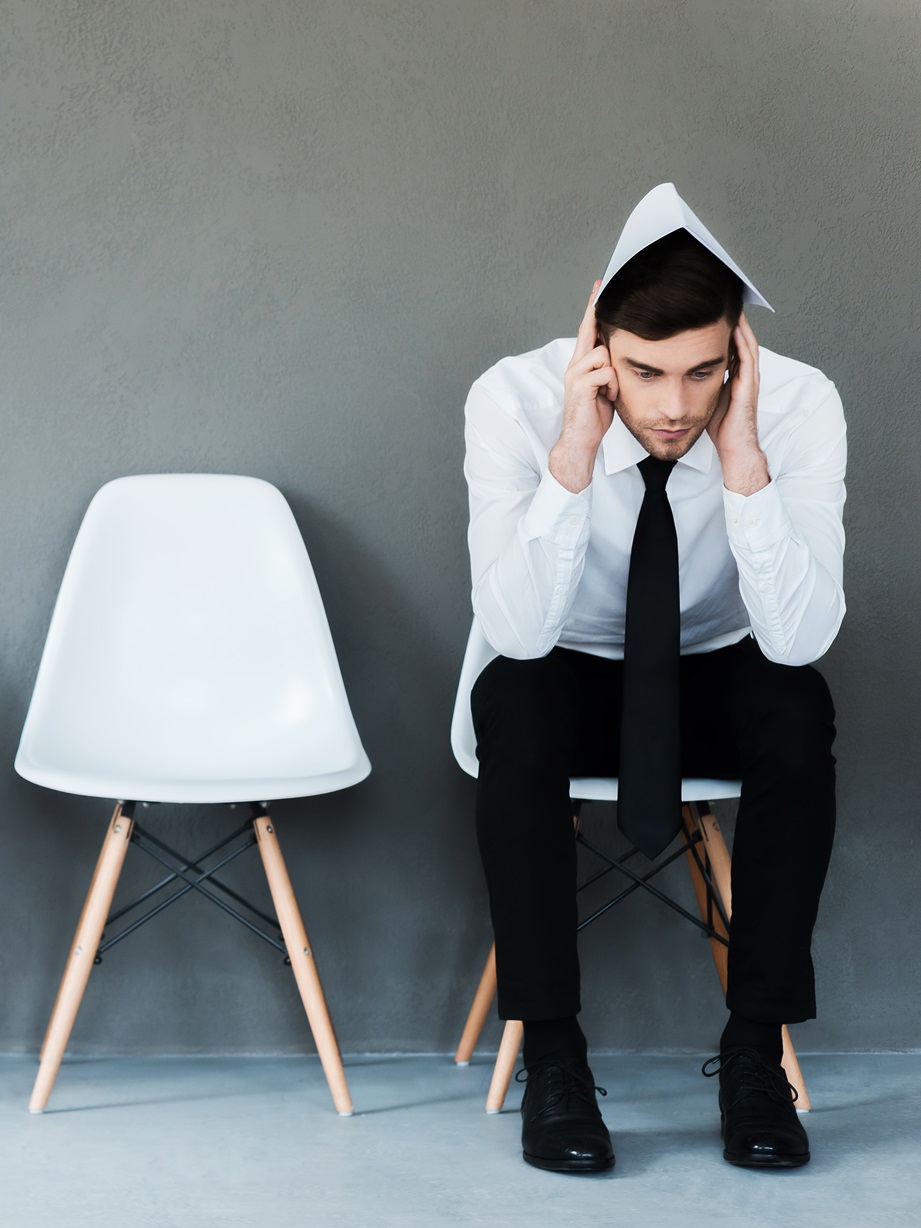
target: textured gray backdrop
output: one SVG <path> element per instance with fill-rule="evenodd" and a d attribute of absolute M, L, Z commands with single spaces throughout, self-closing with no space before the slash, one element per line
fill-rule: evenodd
<path fill-rule="evenodd" d="M 898 0 L 773 0 L 773 4 L 490 0 L 0 0 L 1 388 L 3 423 L 0 769 L 0 1050 L 37 1049 L 110 805 L 46 792 L 16 778 L 11 765 L 59 580 L 84 508 L 99 485 L 122 473 L 194 470 L 255 474 L 278 485 L 291 503 L 316 566 L 357 723 L 374 768 L 370 779 L 348 793 L 277 806 L 279 829 L 345 1051 L 446 1050 L 453 1046 L 490 936 L 471 823 L 473 788 L 450 757 L 447 728 L 469 617 L 461 411 L 468 384 L 497 358 L 572 331 L 630 206 L 655 183 L 671 178 L 777 306 L 752 318 L 763 343 L 824 368 L 838 384 L 850 419 L 848 619 L 824 666 L 840 708 L 840 836 L 817 936 L 821 1019 L 798 1034 L 802 1047 L 898 1049 L 918 1045 L 918 668 L 918 337 L 921 18 Z M 72 1042 L 75 1051 L 298 1051 L 312 1047 L 289 972 L 261 945 L 206 906 L 187 900 L 95 972 Z M 724 1013 L 705 942 L 652 901 L 633 899 L 616 920 L 585 935 L 586 1025 L 593 1045 L 627 1049 L 709 1048 Z M 166 836 L 208 842 L 228 812 L 163 807 L 153 817 Z M 259 887 L 257 865 L 237 877 Z"/>

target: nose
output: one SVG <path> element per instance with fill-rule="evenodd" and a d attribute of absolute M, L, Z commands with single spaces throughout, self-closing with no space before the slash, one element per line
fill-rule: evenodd
<path fill-rule="evenodd" d="M 671 422 L 679 422 L 687 418 L 689 408 L 686 402 L 681 389 L 676 389 L 664 390 L 658 408 L 663 418 Z"/>

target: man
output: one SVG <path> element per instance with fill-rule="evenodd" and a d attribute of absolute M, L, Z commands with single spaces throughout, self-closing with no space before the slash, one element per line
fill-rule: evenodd
<path fill-rule="evenodd" d="M 496 939 L 500 1017 L 524 1020 L 523 1153 L 528 1163 L 560 1172 L 591 1172 L 614 1164 L 610 1139 L 597 1107 L 580 1012 L 570 776 L 620 775 L 619 822 L 633 843 L 655 856 L 677 832 L 681 774 L 743 779 L 733 850 L 733 907 L 726 1022 L 718 1059 L 724 1157 L 742 1166 L 776 1168 L 807 1163 L 810 1151 L 781 1067 L 781 1025 L 815 1017 L 810 943 L 834 832 L 834 712 L 826 685 L 811 663 L 829 649 L 845 612 L 842 588 L 845 427 L 836 388 L 816 369 L 759 348 L 742 304 L 769 305 L 668 183 L 649 192 L 629 218 L 604 279 L 596 282 L 577 336 L 500 362 L 475 383 L 467 403 L 467 457 L 474 612 L 497 656 L 479 676 L 471 698 L 479 762 L 477 826 Z"/>

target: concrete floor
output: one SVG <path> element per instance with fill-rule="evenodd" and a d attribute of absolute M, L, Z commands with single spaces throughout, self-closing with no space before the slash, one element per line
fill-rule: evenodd
<path fill-rule="evenodd" d="M 768 1174 L 735 1169 L 721 1160 L 715 1082 L 701 1078 L 696 1057 L 609 1056 L 594 1058 L 595 1078 L 610 1091 L 602 1106 L 615 1143 L 618 1164 L 611 1174 L 569 1178 L 533 1170 L 520 1161 L 517 1087 L 504 1113 L 488 1117 L 482 1110 L 489 1073 L 485 1059 L 459 1070 L 445 1057 L 354 1057 L 345 1063 L 357 1114 L 346 1120 L 334 1114 L 316 1058 L 121 1058 L 69 1060 L 62 1069 L 47 1113 L 31 1117 L 25 1109 L 36 1065 L 26 1058 L 0 1058 L 0 1220 L 5 1228 L 273 1228 L 465 1225 L 520 1226 L 621 1224 L 668 1228 L 726 1225 L 735 1228 L 890 1228 L 921 1225 L 921 1055 L 812 1055 L 801 1062 L 815 1108 L 806 1118 L 814 1161 L 804 1169 Z"/>

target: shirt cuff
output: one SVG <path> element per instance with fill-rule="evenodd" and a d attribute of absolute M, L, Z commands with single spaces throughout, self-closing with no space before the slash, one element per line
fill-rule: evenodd
<path fill-rule="evenodd" d="M 592 498 L 590 485 L 578 493 L 570 492 L 559 483 L 550 472 L 546 470 L 521 524 L 527 540 L 546 539 L 561 547 L 575 548 L 588 538 L 590 526 Z"/>
<path fill-rule="evenodd" d="M 737 548 L 755 553 L 770 550 L 794 532 L 794 526 L 780 495 L 776 482 L 772 481 L 753 495 L 745 496 L 724 488 L 723 493 L 728 535 L 731 544 Z"/>

